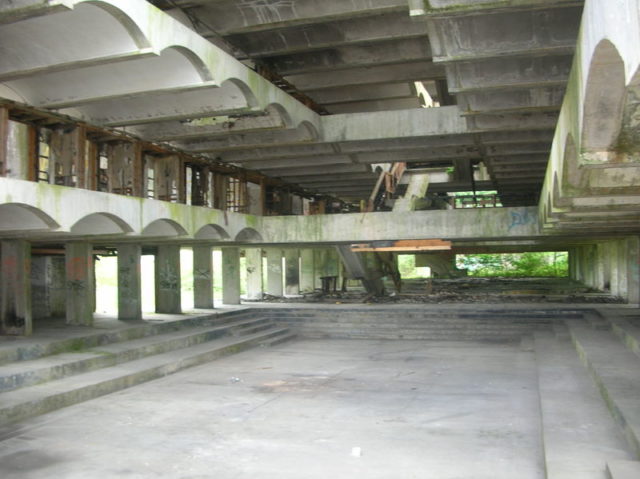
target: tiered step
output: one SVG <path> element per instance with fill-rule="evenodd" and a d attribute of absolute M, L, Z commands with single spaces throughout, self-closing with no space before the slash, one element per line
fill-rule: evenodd
<path fill-rule="evenodd" d="M 556 338 L 551 332 L 540 332 L 535 334 L 535 348 L 538 371 L 546 475 L 547 479 L 603 479 L 608 462 L 630 461 L 633 457 L 619 428 L 609 413 L 598 390 L 577 355 L 570 342 Z"/>
<path fill-rule="evenodd" d="M 268 318 L 256 316 L 254 312 L 247 311 L 196 321 L 186 320 L 188 326 L 173 324 L 174 331 L 158 332 L 168 328 L 156 328 L 149 326 L 150 332 L 138 339 L 114 341 L 78 349 L 75 353 L 60 353 L 12 363 L 0 366 L 0 425 L 6 424 L 51 411 L 129 387 L 256 346 L 276 344 L 292 337 L 287 327 L 277 326 Z M 95 335 L 90 335 L 75 339 L 76 345 L 93 344 L 96 340 Z M 54 349 L 61 346 L 50 345 Z"/>
<path fill-rule="evenodd" d="M 640 358 L 633 352 L 627 348 L 611 330 L 595 329 L 588 324 L 576 321 L 567 321 L 572 340 L 581 358 L 590 372 L 609 410 L 621 428 L 636 457 L 640 457 Z"/>
<path fill-rule="evenodd" d="M 468 340 L 491 341 L 518 341 L 523 336 L 539 330 L 548 330 L 553 323 L 565 318 L 581 319 L 586 312 L 579 310 L 535 310 L 530 309 L 490 310 L 476 311 L 469 309 L 437 309 L 431 308 L 409 309 L 359 308 L 315 308 L 263 309 L 259 313 L 285 323 L 303 337 L 311 338 L 362 339 Z"/>

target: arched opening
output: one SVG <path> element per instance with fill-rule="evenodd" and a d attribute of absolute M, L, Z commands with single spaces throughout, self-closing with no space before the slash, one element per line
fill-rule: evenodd
<path fill-rule="evenodd" d="M 258 242 L 263 240 L 263 239 L 259 232 L 252 228 L 248 227 L 241 230 L 236 236 L 235 241 L 248 242 Z"/>
<path fill-rule="evenodd" d="M 610 149 L 616 141 L 620 132 L 623 109 L 626 97 L 625 90 L 625 67 L 624 62 L 614 44 L 605 39 L 600 42 L 596 48 L 592 58 L 585 91 L 582 136 L 581 146 L 584 151 L 604 151 Z"/>
<path fill-rule="evenodd" d="M 200 240 L 209 240 L 213 241 L 222 240 L 226 240 L 230 238 L 229 234 L 220 226 L 215 224 L 207 224 L 199 229 L 195 236 L 195 239 Z"/>
<path fill-rule="evenodd" d="M 187 235 L 187 232 L 181 225 L 174 221 L 169 219 L 159 219 L 152 222 L 145 227 L 142 232 L 142 236 L 153 237 L 174 237 Z"/>
<path fill-rule="evenodd" d="M 71 228 L 71 233 L 81 235 L 106 235 L 123 234 L 132 232 L 133 230 L 126 222 L 114 215 L 107 213 L 94 213 L 84 217 L 75 223 Z"/>
<path fill-rule="evenodd" d="M 0 231 L 6 232 L 13 231 L 36 230 L 55 230 L 60 226 L 48 215 L 42 211 L 32 206 L 20 203 L 7 203 L 0 206 Z"/>

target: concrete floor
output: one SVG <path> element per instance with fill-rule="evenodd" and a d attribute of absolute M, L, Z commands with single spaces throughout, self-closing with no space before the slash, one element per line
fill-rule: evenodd
<path fill-rule="evenodd" d="M 220 478 L 383 478 L 458 479 L 543 478 L 537 375 L 534 354 L 519 345 L 462 342 L 384 341 L 316 341 L 300 340 L 267 349 L 255 349 L 37 418 L 0 431 L 0 476 L 4 478 L 106 478 L 113 477 Z M 361 455 L 354 454 L 354 448 L 361 448 Z"/>

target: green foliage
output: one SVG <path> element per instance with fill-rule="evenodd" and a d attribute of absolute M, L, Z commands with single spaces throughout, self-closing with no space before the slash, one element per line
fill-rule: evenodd
<path fill-rule="evenodd" d="M 564 277 L 568 275 L 568 254 L 564 252 L 527 252 L 529 253 L 506 254 L 492 254 L 456 255 L 457 268 L 467 269 L 469 276 L 488 277 L 497 276 L 520 277 L 534 277 L 538 276 L 555 277 Z"/>

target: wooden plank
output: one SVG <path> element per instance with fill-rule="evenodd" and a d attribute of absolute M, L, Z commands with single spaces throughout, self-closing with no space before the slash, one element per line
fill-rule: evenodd
<path fill-rule="evenodd" d="M 353 252 L 371 252 L 380 251 L 396 252 L 407 251 L 446 251 L 451 250 L 452 242 L 438 239 L 427 239 L 425 240 L 402 240 L 386 242 L 378 242 L 355 244 L 350 247 Z"/>

